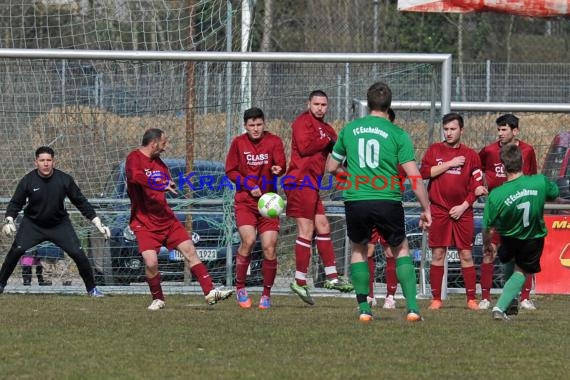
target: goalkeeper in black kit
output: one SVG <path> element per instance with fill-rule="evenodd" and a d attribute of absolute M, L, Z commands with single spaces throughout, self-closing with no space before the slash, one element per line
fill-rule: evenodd
<path fill-rule="evenodd" d="M 27 250 L 45 241 L 49 241 L 60 247 L 73 259 L 84 282 L 88 294 L 93 297 L 103 297 L 103 293 L 96 288 L 92 269 L 71 223 L 69 215 L 64 206 L 64 201 L 66 197 L 76 206 L 83 216 L 91 221 L 107 240 L 110 236 L 110 229 L 104 225 L 71 176 L 59 170 L 54 168 L 54 149 L 43 145 L 35 151 L 35 164 L 36 168 L 24 176 L 18 184 L 16 190 L 7 207 L 4 225 L 1 229 L 5 236 L 17 235 L 0 269 L 0 293 L 2 293 L 19 260 Z M 24 207 L 23 217 L 16 234 L 15 218 Z"/>

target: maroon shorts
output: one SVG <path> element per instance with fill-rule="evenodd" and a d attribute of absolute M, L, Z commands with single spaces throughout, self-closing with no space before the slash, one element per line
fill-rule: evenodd
<path fill-rule="evenodd" d="M 150 250 L 153 250 L 158 253 L 158 252 L 163 245 L 170 250 L 175 248 L 183 242 L 191 239 L 189 234 L 180 221 L 176 220 L 169 226 L 160 230 L 153 230 L 153 231 L 142 229 L 134 231 L 138 244 L 139 252 Z"/>
<path fill-rule="evenodd" d="M 474 232 L 474 221 L 472 209 L 468 209 L 458 221 L 451 218 L 447 210 L 432 205 L 431 210 L 432 224 L 429 230 L 428 244 L 430 248 L 437 247 L 447 247 L 454 246 L 460 250 L 467 249 L 472 250 Z"/>
<path fill-rule="evenodd" d="M 319 191 L 308 187 L 303 187 L 299 189 L 295 188 L 290 190 L 285 190 L 287 198 L 286 213 L 288 217 L 299 218 L 304 218 L 314 220 L 316 214 L 325 215 L 324 207 L 320 197 Z"/>
<path fill-rule="evenodd" d="M 254 226 L 257 230 L 258 234 L 261 234 L 267 231 L 275 231 L 279 232 L 280 228 L 280 223 L 279 218 L 268 218 L 261 215 L 256 204 L 252 202 L 239 202 L 234 205 L 235 211 L 236 224 L 238 228 L 245 225 Z"/>

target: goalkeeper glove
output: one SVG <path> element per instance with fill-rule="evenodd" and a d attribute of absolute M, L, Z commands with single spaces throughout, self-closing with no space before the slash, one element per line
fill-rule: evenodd
<path fill-rule="evenodd" d="M 110 229 L 102 223 L 99 217 L 94 217 L 96 218 L 92 219 L 92 223 L 96 226 L 100 233 L 103 234 L 103 235 L 105 239 L 109 239 L 111 235 Z"/>
<path fill-rule="evenodd" d="M 2 227 L 2 231 L 4 235 L 8 236 L 12 236 L 16 231 L 16 226 L 15 226 L 13 217 L 6 217 L 4 226 Z"/>

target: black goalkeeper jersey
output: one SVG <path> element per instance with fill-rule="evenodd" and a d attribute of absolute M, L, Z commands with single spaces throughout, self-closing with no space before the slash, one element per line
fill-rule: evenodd
<path fill-rule="evenodd" d="M 37 170 L 33 170 L 24 176 L 18 184 L 14 194 L 9 203 L 7 209 L 5 216 L 16 218 L 19 212 L 24 208 L 24 215 L 42 227 L 50 227 L 70 218 L 64 204 L 66 196 L 74 204 L 85 218 L 92 220 L 96 215 L 96 213 L 91 205 L 87 200 L 71 176 L 57 169 L 54 169 L 53 175 L 47 178 L 41 177 Z"/>

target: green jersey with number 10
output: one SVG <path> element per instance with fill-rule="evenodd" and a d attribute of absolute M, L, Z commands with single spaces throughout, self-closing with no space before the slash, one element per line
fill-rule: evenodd
<path fill-rule="evenodd" d="M 483 222 L 484 228 L 495 227 L 499 235 L 515 238 L 522 240 L 540 238 L 545 236 L 547 232 L 543 217 L 545 200 L 554 200 L 559 194 L 559 190 L 555 183 L 551 182 L 542 174 L 528 176 L 521 176 L 513 180 L 508 181 L 492 190 L 488 197 L 485 207 Z"/>
<path fill-rule="evenodd" d="M 338 188 L 344 191 L 344 196 L 346 201 L 365 200 L 402 200 L 401 189 L 404 180 L 398 176 L 398 165 L 415 160 L 413 144 L 407 132 L 393 124 L 388 120 L 382 117 L 370 115 L 350 122 L 340 132 L 339 137 L 333 149 L 332 157 L 339 162 L 343 162 L 346 157 L 348 176 L 339 180 Z"/>

